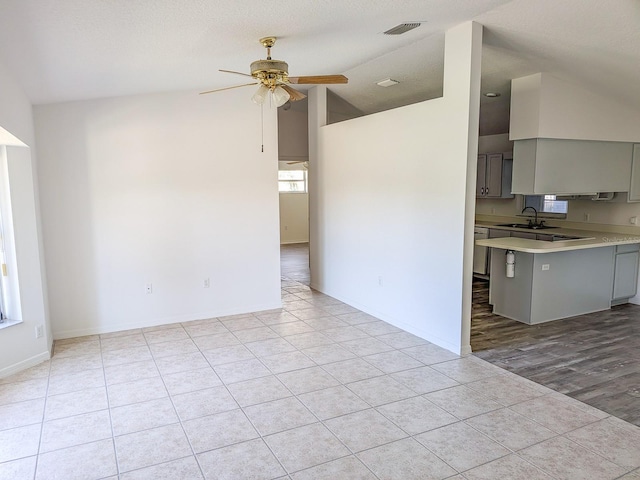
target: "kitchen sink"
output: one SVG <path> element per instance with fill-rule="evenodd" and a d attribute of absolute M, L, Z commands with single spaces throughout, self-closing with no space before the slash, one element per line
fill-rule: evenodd
<path fill-rule="evenodd" d="M 498 226 L 514 228 L 520 228 L 534 230 L 543 230 L 548 229 L 559 228 L 554 226 L 540 225 L 526 224 L 516 223 L 510 223 L 506 224 L 499 224 L 495 226 Z"/>
<path fill-rule="evenodd" d="M 559 241 L 578 240 L 587 240 L 595 238 L 593 237 L 583 237 L 579 236 L 561 235 L 550 235 L 552 238 L 549 240 L 553 242 Z"/>

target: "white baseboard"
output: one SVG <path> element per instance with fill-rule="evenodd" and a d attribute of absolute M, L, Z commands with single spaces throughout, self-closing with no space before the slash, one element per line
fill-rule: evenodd
<path fill-rule="evenodd" d="M 0 378 L 4 378 L 29 368 L 39 364 L 51 358 L 50 352 L 46 351 L 37 355 L 7 367 L 3 368 L 0 372 Z"/>
<path fill-rule="evenodd" d="M 56 340 L 116 332 L 120 331 L 158 326 L 206 319 L 239 314 L 245 314 L 283 308 L 280 302 L 255 305 L 240 309 L 233 309 L 222 311 L 198 313 L 147 320 L 148 321 L 125 323 L 119 323 L 106 326 L 99 326 L 77 329 L 53 331 L 53 338 Z"/>
<path fill-rule="evenodd" d="M 461 356 L 471 353 L 471 349 L 470 345 L 461 346 L 455 345 L 445 340 L 426 331 L 422 330 L 396 319 L 371 310 L 357 302 L 350 301 L 349 299 L 331 293 L 322 288 L 322 286 L 311 282 L 310 288 L 330 296 L 365 313 L 369 314 L 394 326 L 402 329 L 408 332 L 456 354 Z"/>

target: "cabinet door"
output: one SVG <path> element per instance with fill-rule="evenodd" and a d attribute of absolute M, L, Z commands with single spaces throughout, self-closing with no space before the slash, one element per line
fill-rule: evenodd
<path fill-rule="evenodd" d="M 502 193 L 502 164 L 503 158 L 501 153 L 487 155 L 486 166 L 487 164 L 487 169 L 485 185 L 485 196 L 495 198 L 501 197 Z"/>
<path fill-rule="evenodd" d="M 613 287 L 612 300 L 628 298 L 635 296 L 637 291 L 638 268 L 639 252 L 635 251 L 636 252 L 620 253 L 615 255 L 615 259 L 614 282 Z"/>
<path fill-rule="evenodd" d="M 483 197 L 485 193 L 485 185 L 487 169 L 487 155 L 483 154 L 479 155 L 478 154 L 477 169 L 476 197 Z"/>

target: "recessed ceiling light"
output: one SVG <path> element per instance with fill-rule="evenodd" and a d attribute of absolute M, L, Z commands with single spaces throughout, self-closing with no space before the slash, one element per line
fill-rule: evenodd
<path fill-rule="evenodd" d="M 491 98 L 501 97 L 501 94 L 497 92 L 486 92 L 488 93 L 484 93 L 484 96 Z"/>
<path fill-rule="evenodd" d="M 377 85 L 383 87 L 389 87 L 398 84 L 399 82 L 395 80 L 388 78 L 389 79 L 382 80 L 378 82 L 376 82 Z"/>

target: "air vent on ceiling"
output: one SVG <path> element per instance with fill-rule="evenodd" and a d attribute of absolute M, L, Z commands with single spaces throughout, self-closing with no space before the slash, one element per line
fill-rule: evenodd
<path fill-rule="evenodd" d="M 403 23 L 396 26 L 384 32 L 385 35 L 398 35 L 403 34 L 407 32 L 420 26 L 422 24 L 418 22 L 412 23 Z"/>

